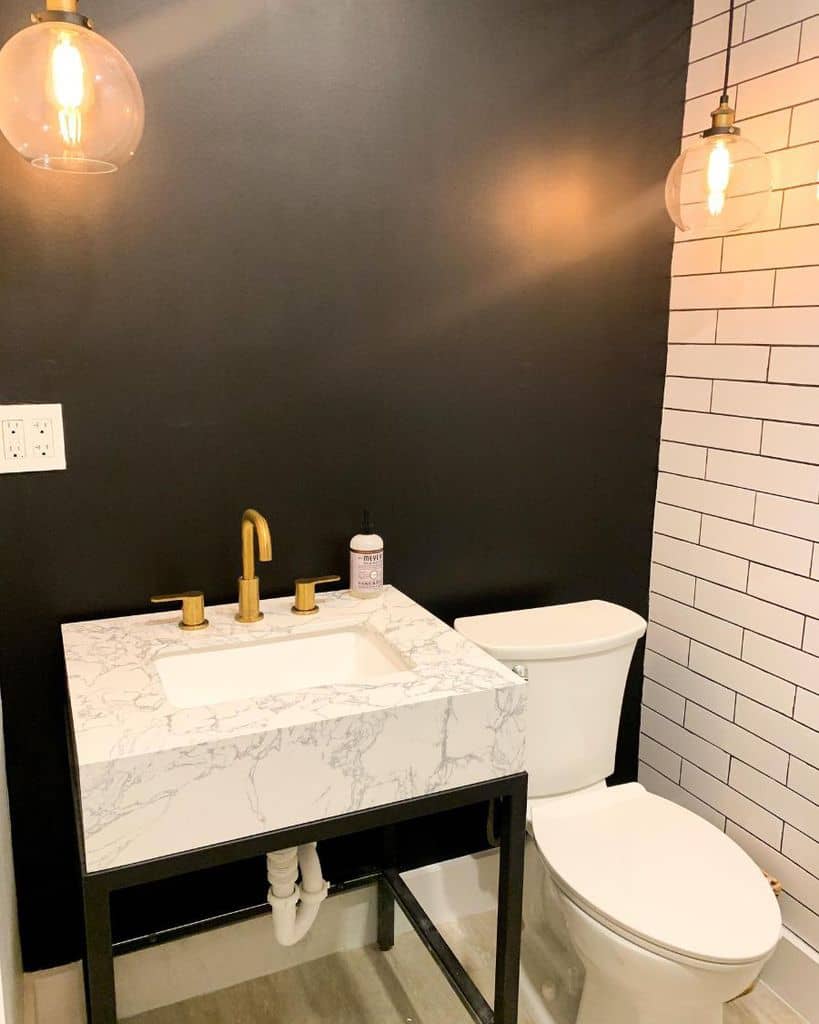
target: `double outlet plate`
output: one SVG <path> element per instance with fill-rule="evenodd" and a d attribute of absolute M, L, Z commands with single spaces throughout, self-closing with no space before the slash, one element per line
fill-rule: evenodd
<path fill-rule="evenodd" d="M 0 474 L 8 473 L 61 470 L 66 468 L 64 437 L 61 404 L 32 404 L 28 405 L 0 405 Z"/>

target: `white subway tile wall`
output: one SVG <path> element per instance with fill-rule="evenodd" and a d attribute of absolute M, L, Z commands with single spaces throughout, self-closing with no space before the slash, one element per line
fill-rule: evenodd
<path fill-rule="evenodd" d="M 678 233 L 673 255 L 668 358 L 655 517 L 649 624 L 647 636 L 639 778 L 650 790 L 682 804 L 724 830 L 785 885 L 781 905 L 787 926 L 819 951 L 819 0 L 751 0 L 737 4 L 731 82 L 742 131 L 770 154 L 774 185 L 770 204 L 758 222 L 725 239 Z M 720 86 L 727 38 L 727 0 L 695 0 L 682 145 L 706 126 Z"/>

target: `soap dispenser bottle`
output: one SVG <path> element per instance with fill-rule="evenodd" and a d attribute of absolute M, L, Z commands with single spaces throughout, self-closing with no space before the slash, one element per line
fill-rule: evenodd
<path fill-rule="evenodd" d="M 383 559 L 384 545 L 382 537 L 375 533 L 373 524 L 368 511 L 364 510 L 361 532 L 352 537 L 350 544 L 350 593 L 357 598 L 370 598 L 378 596 L 383 588 Z"/>

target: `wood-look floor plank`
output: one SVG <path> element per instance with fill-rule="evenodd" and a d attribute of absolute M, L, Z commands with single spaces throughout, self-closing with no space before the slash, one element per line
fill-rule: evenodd
<path fill-rule="evenodd" d="M 407 932 L 397 938 L 394 948 L 386 954 L 373 947 L 335 954 L 223 990 L 130 1018 L 122 1024 L 469 1024 L 470 1018 L 415 935 Z M 494 912 L 476 915 L 442 928 L 444 935 L 487 999 L 492 999 L 494 968 Z M 764 985 L 759 985 L 750 995 L 727 1006 L 724 1024 L 806 1024 Z M 533 1024 L 523 1011 L 518 1024 Z"/>

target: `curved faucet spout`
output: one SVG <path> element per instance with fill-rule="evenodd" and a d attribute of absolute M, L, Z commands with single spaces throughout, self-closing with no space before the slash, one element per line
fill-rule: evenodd
<path fill-rule="evenodd" d="M 243 513 L 241 527 L 242 559 L 242 575 L 239 579 L 239 608 L 236 618 L 239 622 L 250 623 L 257 622 L 264 617 L 260 609 L 260 599 L 259 580 L 256 574 L 254 554 L 254 533 L 258 541 L 259 560 L 269 562 L 272 558 L 272 546 L 269 526 L 264 516 L 254 509 L 248 509 Z"/>
<path fill-rule="evenodd" d="M 241 528 L 242 550 L 242 579 L 250 580 L 256 577 L 254 557 L 254 532 L 258 540 L 259 561 L 272 561 L 272 545 L 269 525 L 264 516 L 254 509 L 247 509 L 243 514 Z"/>

